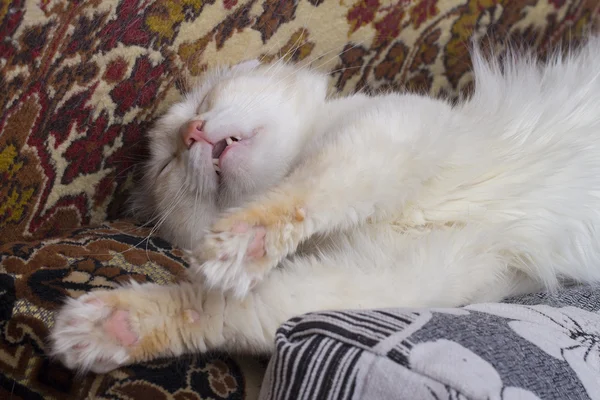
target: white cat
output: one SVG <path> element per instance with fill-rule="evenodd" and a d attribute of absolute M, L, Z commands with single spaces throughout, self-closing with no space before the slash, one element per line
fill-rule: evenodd
<path fill-rule="evenodd" d="M 288 318 L 309 311 L 351 308 L 457 306 L 473 302 L 496 301 L 510 295 L 557 286 L 561 281 L 600 282 L 600 39 L 594 38 L 581 50 L 543 65 L 528 57 L 509 57 L 505 64 L 487 63 L 477 51 L 473 54 L 476 89 L 472 98 L 457 105 L 427 97 L 403 94 L 333 98 L 326 96 L 327 76 L 280 63 L 264 67 L 252 62 L 208 73 L 203 83 L 180 103 L 173 106 L 151 132 L 152 155 L 136 206 L 158 220 L 162 235 L 193 252 L 191 281 L 169 286 L 148 284 L 91 293 L 69 301 L 58 314 L 51 336 L 54 353 L 70 368 L 103 372 L 124 365 L 163 356 L 215 349 L 243 352 L 270 352 L 277 327 Z"/>

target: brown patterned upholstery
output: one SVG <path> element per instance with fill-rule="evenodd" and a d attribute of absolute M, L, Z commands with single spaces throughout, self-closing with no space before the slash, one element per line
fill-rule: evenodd
<path fill-rule="evenodd" d="M 134 167 L 144 156 L 144 134 L 152 122 L 206 67 L 258 57 L 267 62 L 282 58 L 332 72 L 332 90 L 348 93 L 357 90 L 406 89 L 453 97 L 470 86 L 467 42 L 473 34 L 485 36 L 492 46 L 509 40 L 538 49 L 541 53 L 561 42 L 581 36 L 600 21 L 600 3 L 596 0 L 209 0 L 34 0 L 0 1 L 0 297 L 0 398 L 24 399 L 135 398 L 167 399 L 224 398 L 236 399 L 256 397 L 264 362 L 253 359 L 216 355 L 162 361 L 122 369 L 106 375 L 78 378 L 44 356 L 45 339 L 55 311 L 64 296 L 76 296 L 95 288 L 107 288 L 132 278 L 139 281 L 170 282 L 180 276 L 185 266 L 181 253 L 159 238 L 145 239 L 149 232 L 121 218 L 128 189 L 133 185 Z"/>

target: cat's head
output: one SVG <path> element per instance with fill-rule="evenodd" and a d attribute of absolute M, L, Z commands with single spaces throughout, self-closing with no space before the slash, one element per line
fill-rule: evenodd
<path fill-rule="evenodd" d="M 234 66 L 207 71 L 199 84 L 178 103 L 174 104 L 157 122 L 149 134 L 150 160 L 145 166 L 142 182 L 136 188 L 133 200 L 134 212 L 144 220 L 153 219 L 152 224 L 160 224 L 160 235 L 185 247 L 198 240 L 220 211 L 227 207 L 237 206 L 278 183 L 288 174 L 293 163 L 311 135 L 314 118 L 325 102 L 327 83 L 326 75 L 284 64 L 262 65 L 256 61 L 248 61 Z"/>

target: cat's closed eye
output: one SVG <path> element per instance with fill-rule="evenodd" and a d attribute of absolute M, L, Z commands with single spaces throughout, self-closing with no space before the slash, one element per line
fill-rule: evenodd
<path fill-rule="evenodd" d="M 167 168 L 171 163 L 173 161 L 174 157 L 172 157 L 168 159 L 160 169 L 157 175 L 158 178 Z"/>
<path fill-rule="evenodd" d="M 198 105 L 198 106 L 196 110 L 197 114 L 199 115 L 207 111 L 208 107 L 207 102 L 208 104 L 207 99 L 209 95 L 210 91 L 206 93 Z"/>

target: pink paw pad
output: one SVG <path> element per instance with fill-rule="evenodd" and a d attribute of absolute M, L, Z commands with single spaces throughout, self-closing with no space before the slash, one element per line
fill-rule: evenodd
<path fill-rule="evenodd" d="M 123 346 L 133 346 L 139 339 L 137 334 L 133 332 L 129 319 L 129 312 L 124 310 L 116 310 L 104 321 L 103 326 L 106 333 L 107 333 L 115 339 Z"/>
<path fill-rule="evenodd" d="M 266 233 L 266 229 L 261 226 L 253 227 L 254 235 L 247 249 L 246 254 L 249 258 L 260 258 L 265 255 L 264 244 Z M 249 231 L 251 228 L 247 223 L 243 222 L 238 222 L 231 228 L 231 232 L 235 234 L 243 234 Z M 221 260 L 225 260 L 222 257 Z"/>
<path fill-rule="evenodd" d="M 262 258 L 265 254 L 265 242 L 266 230 L 263 226 L 255 228 L 255 234 L 252 240 L 247 249 L 246 255 L 251 258 Z"/>

